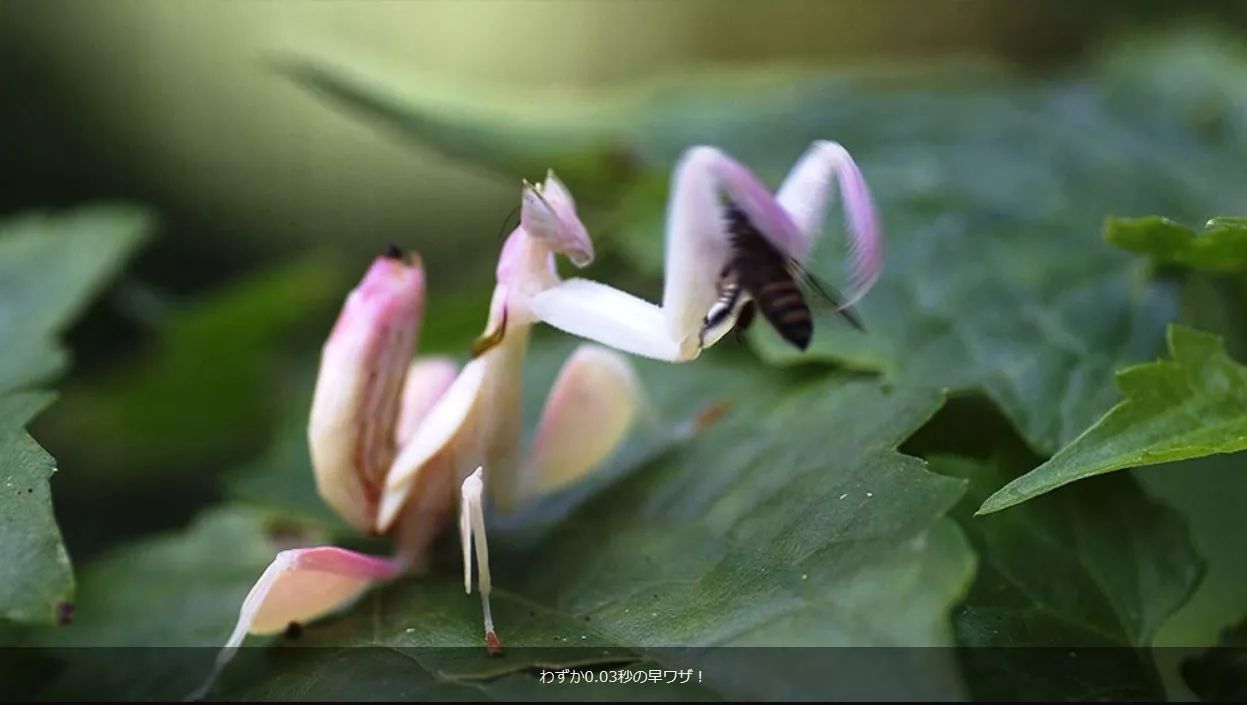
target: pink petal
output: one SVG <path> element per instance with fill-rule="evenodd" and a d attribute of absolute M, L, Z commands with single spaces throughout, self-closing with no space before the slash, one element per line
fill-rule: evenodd
<path fill-rule="evenodd" d="M 218 656 L 213 673 L 207 681 L 191 698 L 201 698 L 248 634 L 268 634 L 280 632 L 290 624 L 309 622 L 350 603 L 375 582 L 392 579 L 404 573 L 404 566 L 395 560 L 366 555 L 331 546 L 283 550 L 267 568 L 245 598 L 235 628 Z"/>
<path fill-rule="evenodd" d="M 377 257 L 358 287 L 350 293 L 323 351 L 308 428 L 311 456 L 319 492 L 327 503 L 363 532 L 371 528 L 383 478 L 395 455 L 395 425 L 398 417 L 400 391 L 413 350 L 424 303 L 424 277 L 418 258 L 409 263 L 398 257 Z"/>
<path fill-rule="evenodd" d="M 228 643 L 240 643 L 244 634 L 266 634 L 281 632 L 292 622 L 307 622 L 339 608 L 353 600 L 375 581 L 392 579 L 403 572 L 403 566 L 394 560 L 362 554 L 336 547 L 327 546 L 287 550 L 279 553 L 244 600 L 238 624 Z"/>
<path fill-rule="evenodd" d="M 585 344 L 578 347 L 562 368 L 547 399 L 521 479 L 521 503 L 572 484 L 602 463 L 627 435 L 640 403 L 640 385 L 626 357 L 596 345 Z"/>

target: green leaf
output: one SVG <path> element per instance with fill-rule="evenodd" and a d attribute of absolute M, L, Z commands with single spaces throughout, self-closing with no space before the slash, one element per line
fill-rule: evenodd
<path fill-rule="evenodd" d="M 24 430 L 26 424 L 52 401 L 50 394 L 18 391 L 47 380 L 65 367 L 68 357 L 56 337 L 134 250 L 151 224 L 146 212 L 134 207 L 97 205 L 56 214 L 26 214 L 0 224 L 0 368 L 0 516 L 0 563 L 6 566 L 0 578 L 0 619 L 49 624 L 69 617 L 75 582 L 52 509 L 49 482 L 56 463 Z"/>
<path fill-rule="evenodd" d="M 1202 233 L 1198 234 L 1174 221 L 1158 216 L 1139 218 L 1110 218 L 1105 225 L 1105 236 L 1109 242 L 1127 251 L 1148 256 L 1159 263 L 1178 265 L 1211 272 L 1235 272 L 1247 269 L 1247 218 L 1229 217 L 1213 218 L 1207 222 Z"/>
<path fill-rule="evenodd" d="M 334 308 L 350 283 L 342 266 L 323 254 L 315 254 L 242 278 L 170 312 L 152 349 L 139 359 L 133 359 L 67 390 L 64 401 L 45 423 L 46 434 L 80 454 L 84 472 L 73 488 L 92 493 L 102 484 L 128 482 L 157 474 L 163 484 L 179 473 L 193 473 L 238 459 L 240 452 L 259 448 L 274 426 L 273 418 L 283 410 L 274 389 L 285 383 L 283 351 L 295 345 L 314 349 L 333 321 Z"/>
<path fill-rule="evenodd" d="M 62 543 L 52 508 L 49 480 L 55 470 L 55 462 L 24 430 L 25 424 L 52 401 L 53 395 L 44 393 L 14 393 L 0 397 L 0 563 L 6 566 L 6 578 L 0 581 L 0 617 L 11 621 L 51 623 L 64 616 L 73 594 L 73 578 L 68 555 Z"/>
<path fill-rule="evenodd" d="M 717 144 L 775 184 L 813 139 L 837 139 L 853 152 L 873 188 L 888 235 L 888 260 L 880 282 L 859 307 L 869 333 L 863 337 L 830 315 L 819 318 L 812 348 L 801 355 L 763 325 L 750 338 L 771 362 L 831 361 L 885 373 L 892 379 L 983 392 L 1002 408 L 1034 449 L 1048 455 L 1067 443 L 1113 404 L 1112 371 L 1155 354 L 1177 309 L 1177 292 L 1169 283 L 1146 280 L 1144 268 L 1095 236 L 1107 212 L 1133 212 L 1163 205 L 1170 216 L 1190 218 L 1243 204 L 1240 191 L 1231 186 L 1247 178 L 1243 163 L 1202 142 L 1185 121 L 1121 109 L 1121 98 L 1151 89 L 1134 77 L 1124 86 L 1114 72 L 1036 84 L 958 64 L 919 74 L 822 75 L 810 73 L 716 74 L 711 78 L 674 77 L 633 87 L 594 110 L 543 110 L 537 122 L 562 138 L 534 138 L 527 127 L 479 104 L 460 105 L 458 114 L 422 91 L 407 90 L 307 60 L 295 74 L 352 108 L 456 155 L 493 168 L 528 174 L 545 164 L 560 169 L 568 154 L 591 155 L 600 146 L 629 155 L 633 169 L 619 173 L 602 157 L 596 173 L 568 176 L 569 187 L 593 201 L 617 205 L 612 222 L 622 235 L 621 248 L 637 266 L 655 276 L 662 270 L 662 240 L 669 174 L 681 150 L 695 144 Z M 842 269 L 844 251 L 837 223 L 810 268 L 830 280 Z M 656 285 L 638 293 L 657 301 Z"/>
<path fill-rule="evenodd" d="M 1010 473 L 1002 460 L 982 461 L 940 455 L 930 459 L 932 470 L 968 480 L 970 489 L 955 513 L 980 557 L 979 575 L 954 621 L 960 643 L 974 648 L 963 655 L 972 696 L 991 700 L 1164 698 L 1165 692 L 1149 649 L 1160 626 L 1188 600 L 1202 577 L 1202 562 L 1191 543 L 1185 520 L 1177 512 L 1148 498 L 1130 475 L 1119 475 L 1084 484 L 1079 490 L 1043 498 L 1011 512 L 987 517 L 973 516 L 974 508 Z"/>
<path fill-rule="evenodd" d="M 0 357 L 0 394 L 41 381 L 64 369 L 68 356 L 54 338 L 83 308 L 86 302 L 116 273 L 152 227 L 150 215 L 140 208 L 122 205 L 94 205 L 58 213 L 30 213 L 0 223 L 0 343 L 6 353 Z"/>
<path fill-rule="evenodd" d="M 641 661 L 593 664 L 583 667 L 593 672 L 595 683 L 573 683 L 570 674 L 565 674 L 563 683 L 552 680 L 567 666 L 554 660 L 549 661 L 543 669 L 510 673 L 487 679 L 460 679 L 433 670 L 419 660 L 423 650 L 356 647 L 275 650 L 264 663 L 268 668 L 283 673 L 282 677 L 267 681 L 258 681 L 229 692 L 229 697 L 252 700 L 293 700 L 310 698 L 351 701 L 361 698 L 359 683 L 367 683 L 367 698 L 378 700 L 452 701 L 456 700 L 497 701 L 702 701 L 719 699 L 698 683 L 695 674 L 688 684 L 596 682 L 599 673 L 626 669 L 632 672 L 663 668 L 660 663 Z M 325 673 L 351 673 L 353 678 L 323 677 Z M 542 684 L 540 670 L 549 670 L 552 681 Z M 547 656 L 554 656 L 551 649 L 541 651 Z"/>
<path fill-rule="evenodd" d="M 1123 400 L 1090 428 L 1045 463 L 1000 489 L 984 502 L 978 513 L 984 514 L 1002 510 L 1077 480 L 1125 468 L 1149 465 L 1247 449 L 1247 370 L 1228 357 L 1218 337 L 1174 324 L 1168 334 L 1171 359 L 1129 367 L 1116 375 Z"/>
<path fill-rule="evenodd" d="M 80 594 L 74 622 L 64 628 L 37 630 L 27 644 L 46 646 L 191 646 L 218 647 L 222 642 L 221 625 L 235 620 L 243 597 L 284 542 L 314 544 L 319 534 L 303 526 L 268 521 L 263 512 L 226 507 L 207 511 L 182 532 L 142 539 L 101 555 L 80 571 Z"/>
<path fill-rule="evenodd" d="M 320 499 L 312 472 L 307 430 L 317 365 L 310 363 L 292 366 L 292 388 L 284 394 L 285 401 L 278 425 L 266 449 L 256 458 L 228 472 L 224 483 L 227 493 L 234 498 L 298 521 L 315 524 L 334 537 L 350 536 L 354 530 Z"/>
<path fill-rule="evenodd" d="M 950 644 L 946 614 L 970 575 L 972 561 L 956 528 L 940 516 L 960 494 L 959 483 L 926 472 L 921 461 L 896 454 L 892 447 L 940 406 L 940 394 L 918 390 L 883 391 L 875 382 L 841 378 L 807 381 L 773 376 L 776 391 L 768 394 L 755 369 L 706 360 L 696 368 L 682 369 L 654 364 L 642 366 L 648 389 L 659 395 L 660 409 L 698 407 L 721 398 L 720 379 L 751 377 L 755 397 L 694 438 L 642 463 L 535 538 L 526 530 L 493 532 L 495 619 L 513 660 L 492 660 L 479 649 L 464 653 L 418 652 L 413 656 L 426 670 L 477 678 L 526 668 L 525 649 L 555 646 L 621 647 L 661 662 L 675 657 L 663 647 L 756 646 L 916 646 Z M 480 645 L 479 604 L 463 596 L 461 579 L 451 562 L 422 581 L 406 581 L 379 591 L 344 618 L 305 629 L 302 646 L 382 646 L 392 648 Z M 762 680 L 743 686 L 740 671 L 762 674 L 744 658 L 716 651 L 705 658 L 706 686 L 722 694 L 761 697 Z M 913 686 L 921 692 L 956 692 L 947 653 L 931 651 L 930 659 L 944 662 L 939 676 Z M 792 695 L 830 692 L 816 672 L 788 684 Z M 284 684 L 279 695 L 292 698 L 306 683 L 274 674 Z M 752 408 L 771 410 L 760 418 Z"/>

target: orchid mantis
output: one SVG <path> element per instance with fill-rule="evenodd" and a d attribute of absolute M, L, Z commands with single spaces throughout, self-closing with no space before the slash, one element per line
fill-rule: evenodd
<path fill-rule="evenodd" d="M 475 547 L 487 647 L 494 651 L 502 645 L 494 630 L 489 598 L 491 585 L 485 529 L 484 497 L 487 486 L 494 504 L 504 512 L 576 481 L 608 456 L 625 436 L 638 408 L 639 388 L 630 364 L 618 353 L 584 343 L 568 359 L 554 382 L 528 452 L 519 456 L 521 372 L 529 333 L 536 319 L 531 310 L 532 297 L 559 282 L 553 258 L 559 252 L 581 266 L 593 259 L 593 248 L 565 188 L 551 172 L 542 185 L 524 185 L 521 221 L 502 247 L 487 326 L 473 358 L 460 369 L 448 358 L 411 358 L 424 308 L 424 272 L 418 259 L 393 251 L 376 259 L 358 287 L 351 292 L 324 347 L 307 433 L 318 490 L 327 503 L 363 534 L 394 534 L 396 553 L 388 557 L 370 556 L 331 546 L 285 550 L 277 556 L 245 598 L 236 624 L 201 695 L 248 634 L 269 634 L 324 615 L 350 603 L 374 584 L 423 568 L 428 547 L 449 523 L 458 504 L 467 592 L 471 591 L 471 554 Z"/>
<path fill-rule="evenodd" d="M 850 307 L 874 284 L 883 262 L 882 238 L 866 184 L 849 154 L 837 143 L 820 141 L 810 147 L 774 196 L 746 168 L 716 148 L 695 146 L 678 162 L 668 211 L 664 294 L 661 307 L 590 279 L 561 281 L 553 265 L 556 252 L 581 267 L 593 260 L 593 247 L 568 191 L 552 172 L 541 185 L 523 184 L 520 223 L 502 247 L 485 331 L 473 347 L 473 358 L 460 369 L 449 358 L 411 358 L 424 308 L 424 273 L 419 260 L 393 252 L 377 259 L 347 301 L 324 348 L 308 430 L 317 487 L 324 500 L 362 533 L 394 534 L 396 551 L 392 557 L 367 556 L 335 547 L 292 549 L 279 554 L 245 599 L 236 626 L 218 660 L 218 671 L 248 634 L 272 633 L 341 608 L 374 584 L 422 568 L 428 548 L 458 509 L 466 588 L 470 594 L 474 548 L 487 648 L 500 648 L 489 601 L 491 586 L 485 530 L 484 494 L 503 512 L 576 481 L 609 455 L 628 432 L 640 403 L 639 386 L 627 359 L 605 348 L 585 343 L 567 360 L 549 395 L 531 447 L 520 457 L 520 381 L 529 332 L 537 320 L 628 353 L 674 362 L 693 360 L 732 326 L 706 338 L 702 323 L 716 300 L 725 263 L 732 257 L 722 200 L 727 199 L 780 254 L 799 264 L 809 259 L 829 202 L 832 176 L 838 181 L 852 241 Z"/>

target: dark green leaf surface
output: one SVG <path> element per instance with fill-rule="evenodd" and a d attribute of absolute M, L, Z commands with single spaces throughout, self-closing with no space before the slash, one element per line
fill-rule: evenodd
<path fill-rule="evenodd" d="M 1084 89 L 1059 86 L 870 96 L 841 129 L 826 129 L 853 150 L 873 188 L 889 235 L 886 271 L 859 310 L 869 333 L 864 337 L 828 316 L 820 317 L 811 355 L 884 370 L 890 377 L 982 391 L 1002 409 L 1036 451 L 1049 454 L 1075 436 L 1113 403 L 1112 372 L 1122 365 L 1147 358 L 1160 346 L 1164 325 L 1176 315 L 1176 293 L 1167 283 L 1146 281 L 1143 270 L 1096 237 L 1105 211 L 1169 202 L 1182 214 L 1220 197 L 1163 166 L 1185 148 L 1141 133 Z M 764 326 L 753 338 L 769 358 L 786 363 L 801 357 Z M 822 246 L 811 269 L 817 272 L 836 273 L 841 255 L 834 247 Z"/>
<path fill-rule="evenodd" d="M 834 379 L 789 382 L 754 401 L 771 411 L 765 418 L 739 407 L 694 439 L 656 456 L 586 501 L 537 540 L 523 532 L 494 531 L 495 619 L 510 656 L 495 661 L 481 651 L 415 651 L 413 658 L 426 670 L 467 679 L 524 669 L 528 648 L 572 647 L 565 658 L 619 658 L 619 651 L 595 656 L 595 649 L 619 647 L 661 661 L 675 657 L 662 647 L 757 646 L 909 646 L 951 644 L 945 615 L 968 579 L 972 563 L 957 529 L 939 515 L 960 495 L 959 483 L 925 472 L 920 461 L 895 454 L 891 447 L 939 406 L 940 396 L 932 392 L 882 391 L 874 381 Z M 425 580 L 403 582 L 377 592 L 345 617 L 305 630 L 302 646 L 467 647 L 480 644 L 479 604 L 465 595 L 453 566 L 442 566 Z M 716 401 L 720 390 L 707 383 L 719 376 L 749 377 L 748 368 L 707 362 L 705 371 L 645 365 L 647 387 L 684 405 Z M 704 686 L 722 694 L 764 697 L 762 673 L 749 687 L 739 675 L 750 663 L 717 652 L 703 655 Z M 912 692 L 949 695 L 957 690 L 947 664 Z M 828 692 L 812 668 L 789 686 L 793 694 Z M 294 697 L 307 683 L 278 675 L 282 697 Z M 934 661 L 950 655 L 932 651 Z"/>
<path fill-rule="evenodd" d="M 1166 622 L 1156 638 L 1158 660 L 1173 670 L 1171 688 L 1181 688 L 1177 673 L 1184 659 L 1193 656 L 1190 650 L 1216 644 L 1221 632 L 1247 613 L 1247 560 L 1247 514 L 1242 509 L 1247 503 L 1247 457 L 1242 453 L 1218 455 L 1141 469 L 1131 472 L 1149 492 L 1181 514 L 1190 527 L 1195 546 L 1207 562 L 1207 573 L 1190 600 Z M 1191 697 L 1187 693 L 1175 692 L 1174 697 Z"/>
<path fill-rule="evenodd" d="M 1127 251 L 1147 256 L 1159 263 L 1177 265 L 1213 272 L 1235 272 L 1247 269 L 1247 218 L 1223 217 L 1210 219 L 1199 234 L 1180 224 L 1159 215 L 1140 218 L 1110 218 L 1105 227 L 1105 236 L 1109 242 Z"/>
<path fill-rule="evenodd" d="M 150 225 L 148 214 L 136 207 L 100 205 L 54 214 L 27 214 L 0 224 L 0 353 L 0 566 L 0 619 L 48 624 L 67 617 L 73 596 L 73 576 L 53 513 L 48 481 L 55 470 L 55 462 L 24 430 L 27 423 L 52 401 L 49 394 L 17 391 L 45 381 L 66 366 L 67 356 L 56 337 L 138 245 Z"/>
<path fill-rule="evenodd" d="M 920 646 L 952 644 L 947 615 L 970 578 L 974 562 L 955 524 L 941 516 L 961 495 L 961 483 L 926 471 L 922 461 L 896 453 L 894 446 L 938 409 L 943 397 L 933 390 L 885 390 L 869 379 L 786 374 L 725 356 L 710 356 L 695 368 L 647 364 L 641 369 L 661 427 L 678 430 L 665 443 L 638 454 L 625 449 L 589 495 L 581 494 L 555 523 L 540 514 L 493 524 L 494 616 L 508 651 L 501 660 L 483 653 L 478 599 L 465 595 L 453 550 L 440 555 L 429 575 L 378 589 L 346 614 L 307 626 L 297 646 L 380 647 L 353 653 L 295 648 L 256 664 L 250 655 L 221 682 L 219 693 L 291 698 L 322 688 L 345 693 L 360 672 L 396 673 L 395 650 L 405 650 L 410 677 L 392 692 L 425 692 L 446 697 L 549 697 L 533 684 L 529 668 L 539 663 L 654 663 L 666 668 L 700 668 L 705 682 L 679 697 L 712 693 L 764 698 L 780 677 L 791 695 L 860 692 L 864 682 L 825 683 L 825 666 L 793 659 L 763 665 L 743 651 L 697 651 L 710 646 Z M 63 645 L 123 639 L 125 643 L 202 643 L 225 639 L 245 588 L 273 553 L 256 524 L 230 518 L 223 526 L 244 532 L 235 538 L 216 535 L 219 518 L 202 522 L 184 538 L 161 539 L 129 549 L 91 567 L 83 578 L 84 590 L 112 595 L 93 627 L 84 602 L 81 630 L 57 640 Z M 887 663 L 912 676 L 897 693 L 950 697 L 960 691 L 948 652 L 932 650 L 915 664 L 898 655 Z M 533 398 L 539 399 L 570 345 L 540 346 L 533 352 Z M 690 438 L 681 422 L 727 395 L 733 402 L 726 416 Z M 196 628 L 171 627 L 163 614 L 193 610 Z M 352 662 L 351 672 L 316 668 L 327 660 Z M 274 496 L 270 489 L 251 494 L 252 502 Z M 733 390 L 755 389 L 749 404 Z"/>
<path fill-rule="evenodd" d="M 60 605 L 69 603 L 73 594 L 73 578 L 69 561 L 53 514 L 49 480 L 55 470 L 55 462 L 24 430 L 25 424 L 52 401 L 52 395 L 45 393 L 14 393 L 0 396 L 0 565 L 6 566 L 0 585 L 0 617 L 11 621 L 49 623 L 57 621 Z"/>
<path fill-rule="evenodd" d="M 312 471 L 307 430 L 315 381 L 315 368 L 312 364 L 290 365 L 291 384 L 300 391 L 286 394 L 285 407 L 267 449 L 252 461 L 230 471 L 225 480 L 226 491 L 234 498 L 269 510 L 289 518 L 318 525 L 331 535 L 339 537 L 351 535 L 355 530 L 337 515 L 318 495 Z"/>
<path fill-rule="evenodd" d="M 1208 561 L 1208 572 L 1195 595 L 1164 627 L 1157 640 L 1161 646 L 1188 646 L 1213 644 L 1221 631 L 1247 612 L 1247 560 L 1247 514 L 1241 510 L 1247 503 L 1247 456 L 1239 454 L 1221 455 L 1142 469 L 1132 473 L 1153 496 L 1160 498 L 1182 515 L 1191 528 L 1192 536 L 1199 553 Z"/>
<path fill-rule="evenodd" d="M 980 500 L 1009 475 L 1002 461 L 979 461 L 941 455 L 931 460 L 932 469 L 968 481 L 970 489 L 956 513 L 981 559 L 973 588 L 954 618 L 960 644 L 977 648 L 962 655 L 972 693 L 980 699 L 1045 699 L 1164 698 L 1165 692 L 1148 648 L 1163 623 L 1186 602 L 1202 578 L 1202 563 L 1189 537 L 1186 522 L 1179 513 L 1146 497 L 1132 477 L 1124 474 L 1089 482 L 1078 492 L 1048 496 L 1006 513 L 983 518 L 972 515 Z"/>
<path fill-rule="evenodd" d="M 1247 449 L 1247 370 L 1228 357 L 1218 337 L 1176 325 L 1168 330 L 1171 359 L 1129 367 L 1117 375 L 1123 400 L 1092 427 L 1042 465 L 1000 489 L 983 503 L 980 514 L 1002 510 L 1077 480 L 1116 470 Z"/>
<path fill-rule="evenodd" d="M 1217 646 L 1183 663 L 1182 673 L 1187 683 L 1202 701 L 1241 701 L 1247 697 L 1247 625 L 1247 619 L 1242 619 L 1222 634 Z"/>

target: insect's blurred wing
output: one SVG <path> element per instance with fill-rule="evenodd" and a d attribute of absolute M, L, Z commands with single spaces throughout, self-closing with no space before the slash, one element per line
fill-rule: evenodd
<path fill-rule="evenodd" d="M 851 305 L 846 305 L 844 297 L 834 287 L 820 279 L 791 259 L 788 263 L 789 272 L 806 293 L 812 308 L 817 306 L 820 301 L 833 307 L 836 313 L 846 320 L 849 324 L 860 331 L 865 332 L 863 323 Z"/>

